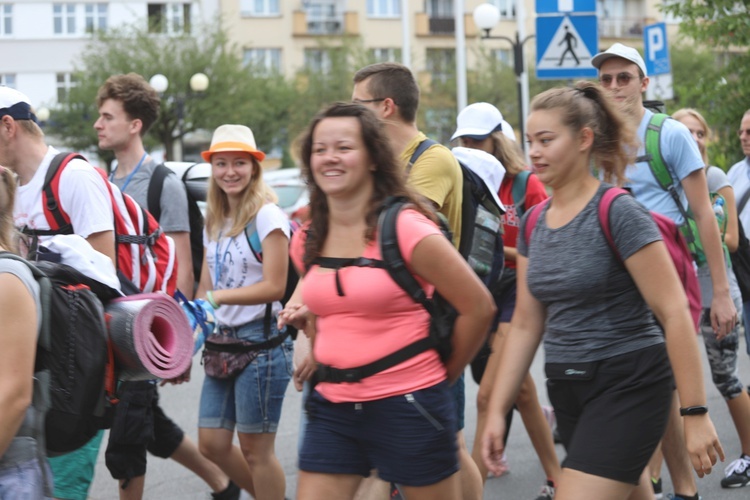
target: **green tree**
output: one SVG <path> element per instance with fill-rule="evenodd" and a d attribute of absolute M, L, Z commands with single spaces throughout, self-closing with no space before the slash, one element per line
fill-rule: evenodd
<path fill-rule="evenodd" d="M 750 4 L 747 0 L 741 2 L 734 0 L 675 0 L 666 4 L 663 10 L 681 19 L 680 32 L 694 41 L 698 47 L 710 47 L 717 65 L 707 71 L 688 73 L 679 83 L 677 77 L 679 69 L 674 63 L 675 87 L 679 84 L 693 87 L 682 90 L 694 101 L 683 104 L 697 108 L 705 115 L 715 133 L 716 137 L 709 150 L 711 162 L 726 168 L 743 156 L 735 133 L 745 111 L 750 108 L 750 88 L 747 84 L 750 78 Z"/>
<path fill-rule="evenodd" d="M 159 72 L 169 79 L 169 88 L 162 94 L 161 114 L 146 138 L 147 146 L 162 144 L 169 153 L 175 141 L 179 141 L 187 134 L 201 129 L 210 131 L 224 123 L 246 123 L 253 129 L 259 148 L 269 150 L 284 140 L 278 137 L 288 118 L 289 103 L 294 92 L 281 75 L 254 71 L 243 66 L 238 48 L 229 43 L 226 35 L 218 22 L 192 28 L 195 35 L 167 36 L 150 34 L 146 26 L 132 25 L 94 35 L 75 65 L 75 79 L 80 83 L 71 90 L 67 99 L 52 111 L 50 131 L 64 140 L 68 146 L 79 150 L 97 145 L 97 138 L 92 126 L 98 114 L 95 102 L 97 89 L 110 75 L 131 72 L 139 73 L 147 79 Z M 199 96 L 190 94 L 189 77 L 198 72 L 206 73 L 210 80 L 209 88 Z"/>

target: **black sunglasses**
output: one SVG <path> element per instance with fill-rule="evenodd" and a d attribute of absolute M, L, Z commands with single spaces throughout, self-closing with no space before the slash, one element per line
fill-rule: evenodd
<path fill-rule="evenodd" d="M 627 72 L 623 72 L 618 74 L 614 77 L 611 75 L 601 75 L 599 80 L 601 84 L 605 87 L 609 87 L 612 83 L 614 78 L 619 86 L 627 86 L 632 79 L 636 78 L 635 76 Z"/>

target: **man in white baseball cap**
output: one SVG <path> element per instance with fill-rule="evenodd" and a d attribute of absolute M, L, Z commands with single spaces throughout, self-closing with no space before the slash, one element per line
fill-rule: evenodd
<path fill-rule="evenodd" d="M 655 114 L 644 107 L 642 97 L 650 82 L 643 59 L 636 49 L 617 43 L 607 50 L 594 56 L 591 64 L 599 70 L 599 80 L 623 113 L 628 124 L 637 130 L 637 136 L 641 141 L 636 162 L 627 169 L 626 176 L 633 195 L 648 209 L 673 219 L 677 225 L 687 224 L 684 216 L 689 206 L 696 224 L 699 239 L 703 246 L 714 293 L 710 308 L 710 320 L 719 338 L 731 332 L 737 320 L 737 312 L 731 298 L 720 236 L 710 201 L 703 160 L 689 130 L 677 120 L 664 120 L 659 133 L 660 153 L 672 179 L 676 194 L 662 188 L 653 172 L 644 144 L 647 131 Z M 663 449 L 674 487 L 676 499 L 700 500 L 685 445 L 682 419 L 679 413 L 679 401 L 675 392 L 668 428 L 664 436 Z M 661 464 L 650 472 L 658 478 Z"/>

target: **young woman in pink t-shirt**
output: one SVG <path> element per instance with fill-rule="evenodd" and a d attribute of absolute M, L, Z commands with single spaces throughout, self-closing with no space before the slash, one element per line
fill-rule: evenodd
<path fill-rule="evenodd" d="M 435 225 L 433 212 L 405 186 L 403 168 L 393 153 L 377 117 L 361 104 L 338 103 L 319 113 L 301 142 L 301 161 L 310 188 L 311 222 L 293 237 L 290 255 L 304 279 L 280 316 L 280 324 L 291 323 L 302 328 L 314 316 L 313 356 L 317 362 L 343 371 L 370 363 L 428 336 L 430 317 L 426 310 L 407 295 L 382 267 L 360 267 L 344 263 L 361 257 L 383 262 L 377 238 L 379 212 L 388 196 L 406 197 L 413 204 L 400 212 L 396 224 L 399 247 L 408 268 L 428 295 L 437 290 L 458 312 L 453 334 L 453 353 L 444 365 L 436 351 L 430 349 L 355 383 L 318 382 L 306 404 L 309 418 L 299 458 L 298 498 L 351 498 L 371 469 L 377 469 L 381 479 L 400 484 L 409 499 L 454 499 L 459 497 L 455 409 L 447 384 L 457 378 L 477 351 L 494 313 L 491 297 L 465 261 Z M 342 265 L 330 266 L 332 260 Z"/>

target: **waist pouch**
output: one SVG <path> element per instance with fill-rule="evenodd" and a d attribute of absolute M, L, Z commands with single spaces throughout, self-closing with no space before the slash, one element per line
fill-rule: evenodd
<path fill-rule="evenodd" d="M 272 349 L 279 346 L 289 334 L 285 331 L 277 336 L 260 343 L 242 340 L 219 334 L 212 334 L 207 337 L 202 356 L 202 361 L 206 375 L 221 379 L 230 379 L 235 377 L 243 370 L 264 350 Z"/>
<path fill-rule="evenodd" d="M 545 363 L 545 371 L 547 378 L 553 380 L 576 381 L 588 381 L 593 379 L 599 364 L 597 361 L 578 363 L 573 362 L 569 363 Z"/>

